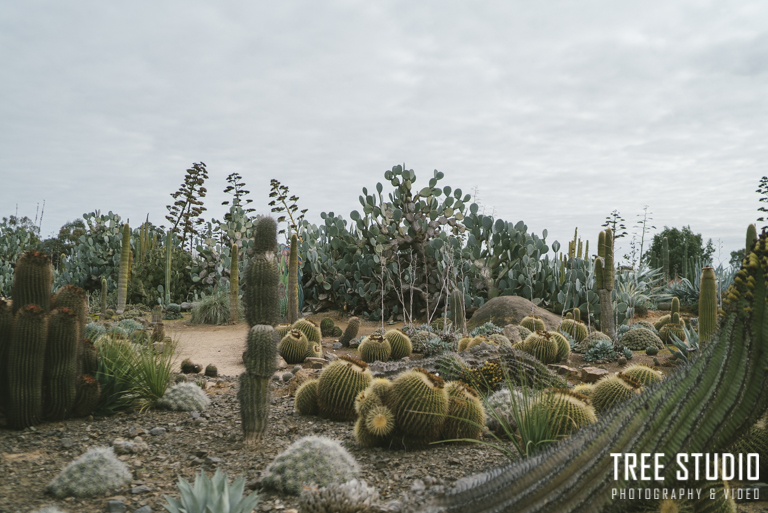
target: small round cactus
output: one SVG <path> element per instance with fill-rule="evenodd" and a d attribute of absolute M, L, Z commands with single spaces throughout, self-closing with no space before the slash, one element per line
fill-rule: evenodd
<path fill-rule="evenodd" d="M 596 383 L 592 396 L 593 405 L 598 412 L 602 413 L 607 411 L 616 405 L 630 399 L 641 392 L 642 384 L 635 379 L 622 373 L 616 375 L 607 376 Z"/>
<path fill-rule="evenodd" d="M 511 348 L 512 344 L 510 340 L 505 336 L 499 333 L 494 333 L 487 336 L 489 341 L 491 343 L 500 347 Z"/>
<path fill-rule="evenodd" d="M 305 334 L 301 331 L 297 329 L 291 329 L 291 331 L 282 338 L 277 346 L 277 350 L 281 357 L 285 360 L 287 364 L 296 364 L 304 362 L 309 348 L 310 344 Z"/>
<path fill-rule="evenodd" d="M 309 345 L 305 354 L 305 358 L 322 358 L 323 354 L 322 347 L 320 343 L 307 344 Z"/>
<path fill-rule="evenodd" d="M 469 337 L 464 337 L 459 340 L 458 345 L 458 352 L 462 352 L 468 349 L 469 344 L 473 342 L 471 341 L 475 338 L 467 336 Z"/>
<path fill-rule="evenodd" d="M 178 411 L 204 411 L 210 404 L 210 400 L 206 393 L 198 386 L 193 383 L 179 383 L 166 391 L 162 398 L 157 401 L 158 407 Z"/>
<path fill-rule="evenodd" d="M 360 325 L 360 321 L 358 317 L 351 317 L 348 321 L 347 327 L 344 331 L 339 340 L 343 347 L 348 347 L 350 342 L 357 337 Z"/>
<path fill-rule="evenodd" d="M 479 439 L 485 424 L 485 412 L 483 404 L 476 391 L 460 382 L 450 382 L 445 386 L 449 399 L 448 413 L 441 429 L 441 437 L 445 439 Z"/>
<path fill-rule="evenodd" d="M 391 351 L 390 358 L 393 360 L 397 360 L 406 357 L 410 357 L 412 352 L 412 346 L 410 338 L 402 331 L 396 328 L 395 330 L 391 330 L 385 333 L 384 337 L 389 343 L 391 347 Z"/>
<path fill-rule="evenodd" d="M 572 391 L 561 389 L 559 390 L 549 391 L 538 396 L 532 405 L 529 411 L 534 412 L 541 408 L 546 409 L 548 422 L 552 430 L 552 434 L 557 438 L 565 436 L 582 427 L 597 422 L 595 410 L 589 403 L 588 398 Z"/>
<path fill-rule="evenodd" d="M 594 390 L 594 384 L 588 383 L 581 383 L 573 387 L 572 391 L 591 399 L 592 394 Z"/>
<path fill-rule="evenodd" d="M 341 356 L 325 368 L 320 376 L 318 384 L 318 399 L 319 413 L 321 417 L 339 421 L 354 420 L 356 416 L 355 407 L 355 397 L 362 391 L 366 389 L 373 379 L 366 363 L 351 357 Z"/>
<path fill-rule="evenodd" d="M 295 410 L 302 415 L 316 415 L 319 413 L 317 393 L 318 387 L 318 379 L 311 379 L 306 381 L 296 390 L 295 399 Z"/>
<path fill-rule="evenodd" d="M 657 347 L 653 346 L 648 346 L 645 351 L 647 356 L 653 356 L 657 355 L 659 351 Z"/>
<path fill-rule="evenodd" d="M 310 343 L 320 343 L 322 338 L 320 327 L 313 321 L 309 319 L 303 318 L 298 320 L 292 325 L 292 329 L 296 329 L 302 332 Z"/>
<path fill-rule="evenodd" d="M 404 436 L 403 442 L 428 443 L 438 439 L 441 427 L 448 412 L 449 400 L 444 381 L 439 377 L 421 368 L 417 367 L 401 374 L 393 380 L 391 389 L 387 395 L 387 401 L 397 420 L 397 431 Z"/>
<path fill-rule="evenodd" d="M 385 437 L 393 432 L 395 425 L 395 417 L 389 408 L 383 405 L 379 405 L 371 408 L 364 416 L 367 430 L 375 437 Z"/>
<path fill-rule="evenodd" d="M 214 378 L 218 377 L 218 371 L 216 366 L 212 364 L 208 364 L 205 369 L 205 373 L 204 374 L 205 376 Z"/>
<path fill-rule="evenodd" d="M 661 382 L 663 379 L 663 374 L 647 366 L 638 364 L 625 368 L 622 373 L 635 379 L 645 386 L 652 385 Z"/>
<path fill-rule="evenodd" d="M 342 336 L 343 332 L 340 327 L 336 326 L 333 327 L 330 337 L 335 337 L 337 338 Z"/>
<path fill-rule="evenodd" d="M 660 349 L 664 347 L 662 340 L 652 332 L 644 328 L 636 328 L 630 330 L 624 334 L 621 340 L 621 344 L 631 350 L 635 350 L 640 351 L 645 349 L 650 346 L 654 346 Z"/>
<path fill-rule="evenodd" d="M 520 321 L 520 325 L 532 332 L 539 331 L 546 331 L 546 327 L 541 317 L 535 315 L 533 316 L 526 316 Z"/>
<path fill-rule="evenodd" d="M 308 436 L 298 440 L 277 456 L 267 467 L 262 475 L 260 482 L 263 487 L 268 488 L 295 495 L 299 495 L 304 487 L 313 484 L 320 487 L 328 486 L 334 483 L 342 483 L 357 477 L 359 473 L 359 465 L 351 454 L 336 441 L 328 438 L 315 436 Z"/>
<path fill-rule="evenodd" d="M 371 363 L 375 361 L 387 361 L 391 355 L 392 349 L 388 340 L 380 335 L 372 335 L 363 339 L 358 349 L 362 360 L 367 363 Z"/>
<path fill-rule="evenodd" d="M 357 513 L 380 510 L 376 505 L 380 497 L 376 488 L 368 486 L 364 480 L 354 479 L 339 485 L 335 484 L 319 489 L 312 488 L 306 489 L 301 493 L 299 510 L 303 512 L 320 513 Z"/>
<path fill-rule="evenodd" d="M 549 332 L 539 330 L 527 337 L 523 342 L 519 348 L 532 355 L 545 364 L 550 364 L 556 361 L 558 353 L 558 344 Z"/>
<path fill-rule="evenodd" d="M 322 337 L 328 337 L 332 336 L 333 329 L 335 326 L 333 321 L 330 317 L 326 317 L 321 320 L 320 326 Z"/>
<path fill-rule="evenodd" d="M 275 328 L 280 338 L 281 339 L 287 335 L 291 330 L 292 328 L 290 324 L 278 324 Z"/>
<path fill-rule="evenodd" d="M 580 342 L 574 345 L 573 352 L 580 353 L 586 353 L 590 349 L 596 345 L 600 340 L 604 340 L 611 341 L 610 337 L 599 331 L 594 331 L 596 332 L 591 333 Z"/>
<path fill-rule="evenodd" d="M 555 341 L 557 345 L 557 352 L 556 361 L 567 362 L 569 358 L 571 353 L 571 349 L 569 341 L 567 337 L 559 332 L 551 331 L 547 333 L 549 333 Z"/>
<path fill-rule="evenodd" d="M 51 494 L 60 499 L 70 496 L 81 497 L 87 497 L 104 494 L 118 489 L 131 481 L 132 477 L 127 465 L 117 458 L 112 448 L 102 447 L 96 447 L 89 450 L 71 463 L 49 484 L 47 489 Z"/>

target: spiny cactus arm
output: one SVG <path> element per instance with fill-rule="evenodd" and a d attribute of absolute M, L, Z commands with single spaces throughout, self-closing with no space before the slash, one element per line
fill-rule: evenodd
<path fill-rule="evenodd" d="M 123 227 L 120 264 L 118 279 L 118 288 L 117 307 L 116 312 L 121 315 L 125 309 L 127 294 L 127 287 L 129 279 L 130 254 L 131 252 L 130 245 L 131 231 L 127 221 Z"/>
<path fill-rule="evenodd" d="M 636 484 L 613 480 L 611 453 L 663 453 L 662 463 L 670 477 L 675 468 L 672 462 L 676 453 L 715 452 L 730 445 L 757 420 L 768 404 L 768 394 L 763 393 L 767 385 L 768 343 L 765 272 L 759 263 L 766 257 L 765 238 L 761 238 L 758 255 L 750 254 L 742 272 L 742 283 L 730 289 L 726 318 L 719 332 L 719 342 L 707 346 L 697 360 L 638 397 L 613 410 L 599 422 L 539 455 L 509 466 L 458 481 L 453 490 L 418 510 L 433 512 L 565 511 L 611 511 L 611 488 L 631 487 Z M 751 291 L 746 275 L 754 276 Z M 761 263 L 768 267 L 768 258 Z"/>

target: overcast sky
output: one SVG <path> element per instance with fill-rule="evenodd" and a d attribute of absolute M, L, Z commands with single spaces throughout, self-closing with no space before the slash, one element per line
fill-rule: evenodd
<path fill-rule="evenodd" d="M 768 170 L 768 1 L 561 1 L 436 2 L 339 1 L 264 2 L 128 1 L 6 1 L 0 11 L 0 207 L 0 215 L 35 215 L 36 204 L 46 201 L 42 235 L 55 233 L 62 224 L 92 210 L 113 211 L 137 225 L 147 216 L 162 225 L 170 197 L 193 162 L 206 162 L 209 172 L 206 218 L 223 216 L 227 175 L 238 171 L 244 178 L 259 213 L 267 213 L 270 178 L 289 186 L 315 223 L 323 210 L 350 216 L 363 186 L 373 189 L 386 170 L 403 161 L 423 186 L 436 168 L 446 174 L 442 184 L 476 193 L 486 213 L 527 226 L 566 247 L 575 227 L 594 244 L 605 217 L 617 208 L 630 226 L 647 204 L 657 228 L 686 226 L 723 245 L 721 260 L 743 245 L 745 227 L 757 218 L 759 180 Z"/>

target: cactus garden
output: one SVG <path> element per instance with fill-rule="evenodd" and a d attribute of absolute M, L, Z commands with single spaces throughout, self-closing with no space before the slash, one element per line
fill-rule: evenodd
<path fill-rule="evenodd" d="M 114 214 L 85 213 L 81 235 L 56 258 L 9 228 L 2 232 L 4 260 L 0 270 L 0 511 L 25 512 L 51 507 L 63 511 L 192 511 L 193 504 L 210 504 L 210 511 L 362 512 L 623 511 L 755 511 L 756 501 L 736 500 L 722 490 L 756 490 L 750 479 L 674 481 L 675 453 L 759 454 L 761 470 L 768 466 L 765 437 L 768 402 L 768 238 L 749 226 L 742 258 L 730 269 L 685 257 L 683 270 L 674 268 L 674 245 L 665 237 L 634 265 L 618 265 L 613 227 L 593 228 L 593 254 L 576 231 L 566 250 L 517 223 L 482 214 L 470 195 L 444 184 L 440 171 L 417 183 L 416 172 L 397 165 L 383 175 L 392 192 L 387 200 L 381 182 L 360 196 L 362 208 L 345 217 L 323 212 L 320 227 L 307 221 L 285 185 L 273 179 L 271 215 L 253 215 L 237 194 L 226 217 L 200 228 L 169 206 L 170 229 L 146 221 L 136 226 Z M 611 454 L 661 454 L 666 469 L 653 484 L 614 475 Z M 614 490 L 682 487 L 720 490 L 720 499 L 618 499 Z M 188 169 L 187 193 L 203 184 L 208 174 L 202 162 Z"/>

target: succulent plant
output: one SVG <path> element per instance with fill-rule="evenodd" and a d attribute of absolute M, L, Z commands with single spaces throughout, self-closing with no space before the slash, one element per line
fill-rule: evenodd
<path fill-rule="evenodd" d="M 659 349 L 663 349 L 664 345 L 661 339 L 652 332 L 644 328 L 637 328 L 629 331 L 622 336 L 621 344 L 633 351 L 640 351 L 644 350 L 650 346 L 653 346 Z"/>
<path fill-rule="evenodd" d="M 48 326 L 46 314 L 42 308 L 34 304 L 25 306 L 17 311 L 8 349 L 7 373 L 8 393 L 6 403 L 10 426 L 15 429 L 20 429 L 37 424 L 43 418 L 43 404 L 42 387 Z"/>
<path fill-rule="evenodd" d="M 273 326 L 278 323 L 279 310 L 278 293 L 279 272 L 275 256 L 277 245 L 277 224 L 273 218 L 266 216 L 257 221 L 254 233 L 254 254 L 245 272 L 245 287 L 243 297 L 245 316 L 249 326 L 264 325 Z"/>
<path fill-rule="evenodd" d="M 180 383 L 168 389 L 164 394 L 162 398 L 157 401 L 158 407 L 176 411 L 204 411 L 210 404 L 210 400 L 208 396 L 200 387 L 193 383 Z"/>
<path fill-rule="evenodd" d="M 328 438 L 315 436 L 309 436 L 297 440 L 281 453 L 267 466 L 262 475 L 260 482 L 263 487 L 277 490 L 288 494 L 299 495 L 305 486 L 314 485 L 322 487 L 337 483 L 342 483 L 357 477 L 359 473 L 359 466 L 353 456 L 336 441 Z"/>
<path fill-rule="evenodd" d="M 27 251 L 18 260 L 15 265 L 12 295 L 12 311 L 14 315 L 24 306 L 32 304 L 37 305 L 47 314 L 51 308 L 51 291 L 53 276 L 50 257 L 44 253 L 36 251 Z"/>
<path fill-rule="evenodd" d="M 469 344 L 473 341 L 475 337 L 473 337 L 467 336 L 460 339 L 458 343 L 458 352 L 462 352 L 468 349 Z"/>
<path fill-rule="evenodd" d="M 574 386 L 572 390 L 574 392 L 584 396 L 588 398 L 591 398 L 595 385 L 591 383 L 581 383 Z"/>
<path fill-rule="evenodd" d="M 685 341 L 686 337 L 685 331 L 682 325 L 678 322 L 670 322 L 663 325 L 659 331 L 659 337 L 663 343 L 667 344 L 671 344 L 673 335 L 682 341 Z"/>
<path fill-rule="evenodd" d="M 199 373 L 202 369 L 201 365 L 194 363 L 188 357 L 182 361 L 180 367 L 182 373 L 187 374 L 195 374 Z"/>
<path fill-rule="evenodd" d="M 332 336 L 333 329 L 335 326 L 334 322 L 330 317 L 326 317 L 321 320 L 320 326 L 322 337 L 328 337 Z"/>
<path fill-rule="evenodd" d="M 356 416 L 355 407 L 355 398 L 358 393 L 366 389 L 373 379 L 370 370 L 365 362 L 346 356 L 341 356 L 325 368 L 319 377 L 318 388 L 318 399 L 319 415 L 324 418 L 340 421 L 354 420 Z"/>
<path fill-rule="evenodd" d="M 259 499 L 258 493 L 254 492 L 243 498 L 243 493 L 245 486 L 245 477 L 239 477 L 230 485 L 226 475 L 217 469 L 213 477 L 209 479 L 203 470 L 195 479 L 194 486 L 180 476 L 177 485 L 181 496 L 179 500 L 166 495 L 164 497 L 169 504 L 162 506 L 171 513 L 249 513 L 257 506 Z"/>
<path fill-rule="evenodd" d="M 579 308 L 574 308 L 571 320 L 567 318 L 562 321 L 558 330 L 560 332 L 568 335 L 577 342 L 581 342 L 588 334 L 587 326 L 581 321 L 580 312 Z"/>
<path fill-rule="evenodd" d="M 290 251 L 288 265 L 287 306 L 288 322 L 295 323 L 299 317 L 299 288 L 298 249 L 298 242 L 297 233 L 292 233 L 290 239 Z"/>
<path fill-rule="evenodd" d="M 291 329 L 280 341 L 277 347 L 277 351 L 287 364 L 298 364 L 304 362 L 310 345 L 305 334 L 297 329 Z"/>
<path fill-rule="evenodd" d="M 598 258 L 595 259 L 595 287 L 598 293 L 600 304 L 600 323 L 601 331 L 607 335 L 612 341 L 616 339 L 616 331 L 614 323 L 614 318 L 612 292 L 614 287 L 615 278 L 614 257 L 614 235 L 611 228 L 607 228 L 599 233 L 598 242 Z"/>
<path fill-rule="evenodd" d="M 597 418 L 595 410 L 590 404 L 588 398 L 575 392 L 563 389 L 555 389 L 539 394 L 531 404 L 526 413 L 536 415 L 538 410 L 542 408 L 546 411 L 546 417 L 551 428 L 551 433 L 557 438 L 568 435 L 577 429 L 596 422 Z"/>
<path fill-rule="evenodd" d="M 628 400 L 638 394 L 642 389 L 642 383 L 635 379 L 622 373 L 614 375 L 606 376 L 596 383 L 592 396 L 592 402 L 594 407 L 598 413 L 604 413 L 619 404 Z"/>
<path fill-rule="evenodd" d="M 348 347 L 351 340 L 357 337 L 358 331 L 359 331 L 360 321 L 358 317 L 351 317 L 348 321 L 347 326 L 339 340 L 343 347 Z"/>
<path fill-rule="evenodd" d="M 495 390 L 504 380 L 504 375 L 501 366 L 496 361 L 487 361 L 477 367 L 464 367 L 460 375 L 459 379 L 472 387 L 479 392 L 485 395 Z"/>
<path fill-rule="evenodd" d="M 656 346 L 648 346 L 645 351 L 646 355 L 650 356 L 654 356 L 658 354 L 659 350 Z"/>
<path fill-rule="evenodd" d="M 78 497 L 87 497 L 105 494 L 110 491 L 115 491 L 131 481 L 132 477 L 127 465 L 117 458 L 112 448 L 102 447 L 98 447 L 90 449 L 81 456 L 68 464 L 46 488 L 51 494 L 60 499 L 71 496 Z"/>
<path fill-rule="evenodd" d="M 364 480 L 353 479 L 342 484 L 332 484 L 323 488 L 307 487 L 301 492 L 299 509 L 303 513 L 374 513 L 379 499 L 378 491 L 373 487 L 368 486 Z"/>
<path fill-rule="evenodd" d="M 539 331 L 546 331 L 546 327 L 543 321 L 540 316 L 533 315 L 535 316 L 526 316 L 520 321 L 519 325 L 527 329 L 532 332 Z"/>
<path fill-rule="evenodd" d="M 453 381 L 445 385 L 449 400 L 448 412 L 441 428 L 441 437 L 446 440 L 473 439 L 479 438 L 485 425 L 485 411 L 482 401 L 475 390 L 459 382 Z"/>
<path fill-rule="evenodd" d="M 230 304 L 229 302 L 230 323 L 236 324 L 239 320 L 239 299 L 240 291 L 239 268 L 239 247 L 237 243 L 233 241 L 230 252 L 230 287 L 229 294 Z"/>
<path fill-rule="evenodd" d="M 319 413 L 318 398 L 318 379 L 309 379 L 300 385 L 296 391 L 294 403 L 295 410 L 302 415 L 316 415 Z"/>
<path fill-rule="evenodd" d="M 451 311 L 450 320 L 452 325 L 457 327 L 457 329 L 461 329 L 462 323 L 465 318 L 466 309 L 465 306 L 465 298 L 464 293 L 457 289 L 452 292 L 450 298 L 450 313 Z"/>
<path fill-rule="evenodd" d="M 440 431 L 449 407 L 449 398 L 444 386 L 444 381 L 439 377 L 421 368 L 414 368 L 399 375 L 392 381 L 392 385 L 387 397 L 387 404 L 395 415 L 398 444 L 406 447 L 423 445 L 439 439 Z"/>
<path fill-rule="evenodd" d="M 575 344 L 572 350 L 577 353 L 586 353 L 590 349 L 595 346 L 598 342 L 602 340 L 606 340 L 610 342 L 610 338 L 602 332 L 596 331 L 591 333 L 584 339 L 579 343 Z"/>
<path fill-rule="evenodd" d="M 270 381 L 275 371 L 276 366 L 277 346 L 279 338 L 276 331 L 270 325 L 255 325 L 249 331 L 247 342 L 247 348 L 244 360 L 246 372 L 241 374 L 239 382 L 238 399 L 240 405 L 242 426 L 245 443 L 251 445 L 258 443 L 266 429 L 268 418 L 269 391 Z"/>
<path fill-rule="evenodd" d="M 101 391 L 99 382 L 90 374 L 78 376 L 76 383 L 76 388 L 77 392 L 75 402 L 73 406 L 72 415 L 76 417 L 83 417 L 89 415 L 98 407 L 101 396 Z"/>
<path fill-rule="evenodd" d="M 488 340 L 494 345 L 501 347 L 509 348 L 513 347 L 511 341 L 505 336 L 500 333 L 494 333 L 487 335 Z"/>
<path fill-rule="evenodd" d="M 331 332 L 331 337 L 335 337 L 337 338 L 342 336 L 343 334 L 343 332 L 340 327 L 336 326 L 334 326 Z"/>
<path fill-rule="evenodd" d="M 612 343 L 608 340 L 599 340 L 595 345 L 584 354 L 584 361 L 591 362 L 599 360 L 613 360 L 617 358 L 617 356 Z"/>
<path fill-rule="evenodd" d="M 540 330 L 533 333 L 526 338 L 521 345 L 520 349 L 534 356 L 545 364 L 550 364 L 555 362 L 558 354 L 558 345 L 556 341 L 549 332 Z"/>
<path fill-rule="evenodd" d="M 524 326 L 520 325 L 517 328 L 521 338 L 521 340 L 525 340 L 533 331 L 530 330 Z"/>
<path fill-rule="evenodd" d="M 514 411 L 517 405 L 522 405 L 526 398 L 517 390 L 504 387 L 489 396 L 486 401 L 486 424 L 489 430 L 495 433 L 499 436 L 505 436 L 507 431 L 514 432 L 517 428 Z"/>
<path fill-rule="evenodd" d="M 313 321 L 307 318 L 303 318 L 298 320 L 292 325 L 292 329 L 296 329 L 304 333 L 309 343 L 320 343 L 322 338 L 320 327 Z"/>
<path fill-rule="evenodd" d="M 371 363 L 375 361 L 388 361 L 392 351 L 390 343 L 387 339 L 379 335 L 374 334 L 364 338 L 358 348 L 359 353 L 362 360 L 367 363 Z"/>
<path fill-rule="evenodd" d="M 649 329 L 651 331 L 658 335 L 658 333 L 654 326 L 651 322 L 643 320 L 638 320 L 640 321 L 635 321 L 633 325 L 632 324 L 632 329 L 641 328 Z"/>
<path fill-rule="evenodd" d="M 410 357 L 412 352 L 412 346 L 410 338 L 401 330 L 396 329 L 387 331 L 384 335 L 384 337 L 389 343 L 391 347 L 391 353 L 389 358 L 393 360 L 398 360 L 405 357 Z"/>
<path fill-rule="evenodd" d="M 307 351 L 304 358 L 322 358 L 323 354 L 322 345 L 319 343 L 315 343 L 313 344 L 308 344 Z"/>
<path fill-rule="evenodd" d="M 663 380 L 663 375 L 662 373 L 642 364 L 637 364 L 626 368 L 622 372 L 623 374 L 631 377 L 640 382 L 643 386 L 647 386 L 659 383 Z"/>
<path fill-rule="evenodd" d="M 290 332 L 292 328 L 291 324 L 287 324 L 283 323 L 285 324 L 278 324 L 275 328 L 276 331 L 281 339 L 287 335 Z"/>
<path fill-rule="evenodd" d="M 745 434 L 738 438 L 736 442 L 726 451 L 734 454 L 743 453 L 745 456 L 751 453 L 759 455 L 759 475 L 768 475 L 768 422 L 764 414 L 757 422 L 753 424 Z"/>
<path fill-rule="evenodd" d="M 567 362 L 570 356 L 571 352 L 571 346 L 569 341 L 567 337 L 561 333 L 552 331 L 549 332 L 549 333 L 555 341 L 557 345 L 557 352 L 556 361 Z"/>
<path fill-rule="evenodd" d="M 43 375 L 43 381 L 46 385 L 44 409 L 48 418 L 55 421 L 64 420 L 70 413 L 73 407 L 76 396 L 76 380 L 78 373 L 78 359 L 80 350 L 79 327 L 79 321 L 74 311 L 68 308 L 60 307 L 52 311 L 48 320 L 48 338 L 45 348 L 45 355 Z"/>

